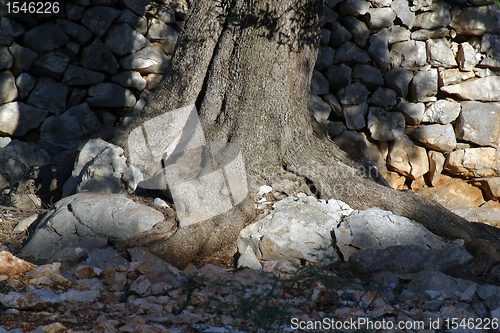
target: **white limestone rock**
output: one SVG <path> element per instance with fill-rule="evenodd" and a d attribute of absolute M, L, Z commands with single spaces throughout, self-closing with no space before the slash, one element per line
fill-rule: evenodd
<path fill-rule="evenodd" d="M 41 219 L 29 240 L 21 251 L 20 257 L 29 257 L 36 260 L 45 260 L 55 253 L 64 248 L 78 246 L 85 249 L 95 249 L 104 246 L 108 243 L 108 238 L 125 239 L 132 237 L 141 232 L 149 230 L 164 219 L 163 214 L 153 209 L 135 202 L 120 195 L 112 195 L 85 193 L 80 193 L 63 199 L 57 202 L 52 210 Z"/>
<path fill-rule="evenodd" d="M 108 143 L 101 139 L 92 139 L 87 142 L 80 152 L 76 160 L 72 175 L 63 186 L 63 197 L 71 195 L 75 193 L 88 192 L 113 194 L 111 193 L 123 193 L 128 189 L 132 191 L 136 189 L 138 182 L 141 181 L 138 171 L 133 167 L 127 165 L 123 149 L 112 144 Z"/>

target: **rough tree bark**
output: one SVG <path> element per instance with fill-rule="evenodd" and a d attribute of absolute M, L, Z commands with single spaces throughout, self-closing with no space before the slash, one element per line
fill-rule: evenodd
<path fill-rule="evenodd" d="M 435 202 L 410 191 L 397 191 L 381 185 L 358 172 L 360 166 L 328 139 L 316 134 L 307 105 L 311 77 L 316 58 L 320 15 L 322 8 L 322 0 L 259 0 L 199 0 L 194 2 L 163 81 L 152 96 L 140 117 L 116 135 L 114 142 L 127 149 L 127 135 L 135 128 L 146 121 L 171 110 L 193 104 L 197 106 L 207 141 L 235 142 L 242 150 L 252 188 L 266 183 L 287 194 L 295 194 L 302 191 L 319 197 L 339 199 L 360 210 L 372 207 L 379 207 L 419 222 L 436 234 L 448 239 L 462 238 L 467 242 L 475 238 L 487 239 L 498 248 L 499 230 L 468 222 Z M 230 211 L 213 219 L 175 230 L 160 227 L 155 231 L 139 235 L 130 241 L 129 245 L 142 245 L 179 267 L 185 266 L 196 256 L 214 252 L 234 242 L 244 223 L 252 218 L 252 202 L 250 197 Z"/>

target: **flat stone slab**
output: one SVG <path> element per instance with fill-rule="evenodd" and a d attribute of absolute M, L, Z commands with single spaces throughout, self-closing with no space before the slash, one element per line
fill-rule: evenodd
<path fill-rule="evenodd" d="M 77 246 L 88 249 L 100 248 L 108 244 L 108 239 L 127 239 L 150 229 L 156 224 L 164 220 L 163 214 L 149 207 L 140 204 L 120 195 L 81 193 L 63 199 L 56 203 L 53 210 L 49 212 L 40 220 L 28 242 L 21 251 L 20 256 L 25 258 L 29 257 L 36 260 L 45 260 L 58 251 L 66 247 L 73 247 Z"/>

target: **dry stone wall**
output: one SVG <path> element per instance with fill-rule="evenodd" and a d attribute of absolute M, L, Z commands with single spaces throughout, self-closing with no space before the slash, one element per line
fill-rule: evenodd
<path fill-rule="evenodd" d="M 490 1 L 472 1 L 471 6 L 461 7 L 442 1 L 420 0 L 343 0 L 326 0 L 321 35 L 321 45 L 313 77 L 309 106 L 318 121 L 322 122 L 333 140 L 356 159 L 373 162 L 394 188 L 411 188 L 437 199 L 452 209 L 483 204 L 487 199 L 499 201 L 497 184 L 500 179 L 500 79 L 498 75 L 500 68 L 500 9 Z M 449 198 L 429 188 L 435 186 L 447 186 L 452 183 L 459 187 L 457 196 Z M 447 176 L 464 179 L 469 182 L 453 180 Z"/>
<path fill-rule="evenodd" d="M 100 124 L 113 125 L 140 112 L 146 101 L 147 95 L 156 87 L 168 63 L 177 38 L 181 20 L 185 18 L 187 8 L 178 2 L 163 1 L 111 0 L 75 0 L 59 2 L 59 6 L 48 9 L 49 14 L 30 14 L 21 9 L 15 15 L 13 7 L 0 4 L 0 124 L 0 135 L 13 137 L 26 141 L 43 141 L 43 147 L 51 153 L 57 153 L 57 142 L 76 142 L 91 133 Z"/>
<path fill-rule="evenodd" d="M 442 173 L 472 181 L 460 184 L 463 197 L 442 201 L 445 205 L 454 200 L 464 201 L 452 208 L 476 206 L 489 199 L 498 201 L 500 194 L 500 75 L 500 9 L 487 0 L 475 0 L 463 8 L 437 0 L 325 0 L 319 53 L 312 79 L 309 107 L 337 144 L 357 159 L 375 164 L 394 188 L 409 188 L 439 198 L 430 188 L 451 183 Z M 184 2 L 165 0 L 73 0 L 61 2 L 58 13 L 47 14 L 7 13 L 6 0 L 0 0 L 0 135 L 5 137 L 0 145 L 6 148 L 11 140 L 27 142 L 39 154 L 41 149 L 47 152 L 51 159 L 70 148 L 100 125 L 112 126 L 127 121 L 142 110 L 149 94 L 162 78 L 188 7 Z M 474 200 L 466 199 L 473 192 Z"/>

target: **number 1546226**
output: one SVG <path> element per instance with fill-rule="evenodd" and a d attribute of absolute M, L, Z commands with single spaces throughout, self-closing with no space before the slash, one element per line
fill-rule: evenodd
<path fill-rule="evenodd" d="M 50 14 L 57 13 L 61 10 L 58 2 L 45 2 L 41 1 L 23 2 L 19 2 L 13 1 L 11 2 L 7 2 L 6 7 L 9 14 L 11 13 L 16 14 L 20 13 L 41 14 Z"/>

